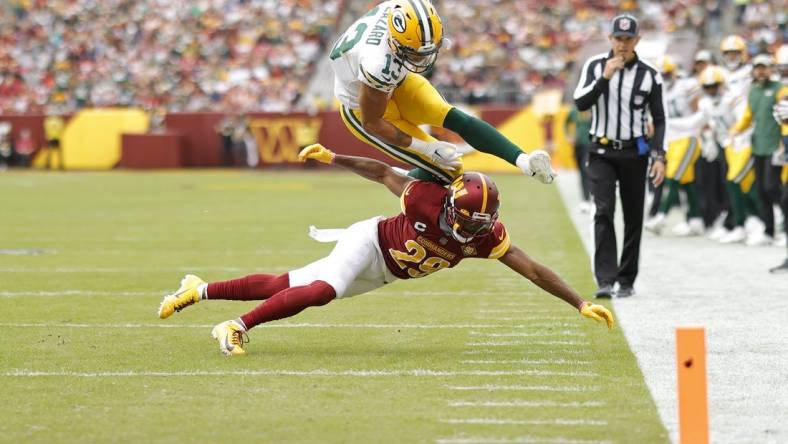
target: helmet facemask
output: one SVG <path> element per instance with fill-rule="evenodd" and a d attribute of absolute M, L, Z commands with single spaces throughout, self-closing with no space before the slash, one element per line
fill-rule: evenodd
<path fill-rule="evenodd" d="M 428 49 L 416 50 L 410 47 L 401 44 L 394 38 L 390 36 L 390 44 L 397 57 L 403 61 L 403 66 L 410 71 L 416 73 L 422 73 L 433 67 L 437 59 L 438 53 L 442 44 L 442 39 L 437 45 L 433 45 Z"/>
<path fill-rule="evenodd" d="M 447 196 L 445 207 L 445 218 L 448 225 L 452 232 L 452 236 L 458 241 L 464 243 L 470 242 L 473 238 L 489 234 L 498 218 L 498 211 L 492 214 L 475 212 L 471 215 L 468 210 L 455 206 L 453 194 Z"/>

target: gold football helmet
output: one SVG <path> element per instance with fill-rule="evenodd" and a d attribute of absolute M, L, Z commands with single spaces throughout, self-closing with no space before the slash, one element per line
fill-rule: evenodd
<path fill-rule="evenodd" d="M 423 72 L 431 68 L 434 64 L 443 41 L 443 30 L 441 20 L 432 4 L 426 0 L 396 0 L 389 14 L 388 25 L 390 36 L 390 43 L 396 54 L 403 62 L 403 66 L 410 71 L 418 73 Z"/>
<path fill-rule="evenodd" d="M 722 40 L 720 47 L 724 62 L 727 68 L 732 71 L 737 69 L 745 62 L 747 51 L 746 43 L 743 38 L 737 35 L 729 35 Z"/>

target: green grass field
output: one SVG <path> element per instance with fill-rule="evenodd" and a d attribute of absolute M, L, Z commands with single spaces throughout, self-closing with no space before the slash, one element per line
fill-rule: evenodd
<path fill-rule="evenodd" d="M 226 172 L 1 174 L 0 297 L 0 442 L 445 442 L 647 443 L 667 441 L 667 435 L 620 328 L 610 332 L 494 261 L 471 260 L 425 279 L 398 282 L 376 292 L 310 309 L 293 318 L 252 330 L 246 358 L 227 359 L 209 335 L 212 325 L 248 311 L 255 303 L 206 301 L 163 321 L 155 315 L 163 294 L 176 288 L 185 272 L 194 272 L 210 282 L 257 272 L 283 272 L 326 255 L 332 247 L 307 238 L 307 226 L 341 227 L 378 214 L 392 215 L 399 210 L 399 201 L 382 187 L 347 173 Z M 594 290 L 588 260 L 555 189 L 518 176 L 496 176 L 502 195 L 501 217 L 517 246 L 557 271 L 585 296 Z M 20 249 L 44 250 L 36 255 L 7 254 Z"/>

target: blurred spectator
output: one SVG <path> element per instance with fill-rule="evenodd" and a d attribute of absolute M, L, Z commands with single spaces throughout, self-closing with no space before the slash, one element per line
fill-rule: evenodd
<path fill-rule="evenodd" d="M 32 131 L 28 128 L 23 128 L 19 133 L 14 144 L 14 148 L 16 161 L 16 165 L 23 167 L 29 167 L 31 163 L 32 157 L 36 149 L 35 142 L 32 136 Z"/>
<path fill-rule="evenodd" d="M 436 3 L 444 23 L 446 35 L 453 42 L 442 50 L 432 82 L 449 100 L 470 103 L 527 103 L 537 90 L 548 87 L 563 88 L 575 66 L 579 51 L 588 39 L 605 37 L 610 19 L 621 11 L 633 12 L 642 18 L 641 29 L 673 32 L 686 29 L 700 32 L 703 28 L 707 7 L 715 10 L 720 7 L 705 0 L 661 1 L 571 0 L 527 0 L 517 1 L 495 0 L 443 0 Z"/>
<path fill-rule="evenodd" d="M 43 123 L 45 136 L 47 143 L 47 152 L 46 169 L 52 169 L 56 164 L 58 168 L 63 169 L 63 161 L 61 148 L 61 137 L 65 124 L 63 118 L 57 115 L 46 116 Z M 57 162 L 53 162 L 53 156 L 57 153 Z"/>
<path fill-rule="evenodd" d="M 10 133 L 12 128 L 10 122 L 0 122 L 0 171 L 6 170 L 11 163 L 13 148 Z"/>
<path fill-rule="evenodd" d="M 737 14 L 737 21 L 738 25 L 736 33 L 743 37 L 748 44 L 748 51 L 750 55 L 756 55 L 760 53 L 774 53 L 781 43 L 788 41 L 788 34 L 786 30 L 786 16 L 788 12 L 788 1 L 784 0 L 756 0 L 752 1 L 737 2 L 741 14 Z"/>
<path fill-rule="evenodd" d="M 148 109 L 163 107 L 168 111 L 246 110 L 288 110 L 293 106 L 306 86 L 316 59 L 332 37 L 336 19 L 339 15 L 340 0 L 141 0 L 63 0 L 31 1 L 13 0 L 0 5 L 0 113 L 50 112 L 69 113 L 86 106 L 135 105 Z"/>

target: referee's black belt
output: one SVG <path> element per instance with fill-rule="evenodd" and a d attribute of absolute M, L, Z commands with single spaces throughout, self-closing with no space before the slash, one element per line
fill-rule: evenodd
<path fill-rule="evenodd" d="M 637 144 L 635 140 L 615 140 L 609 139 L 605 137 L 599 137 L 592 135 L 590 138 L 591 142 L 614 150 L 633 149 L 637 148 Z"/>

